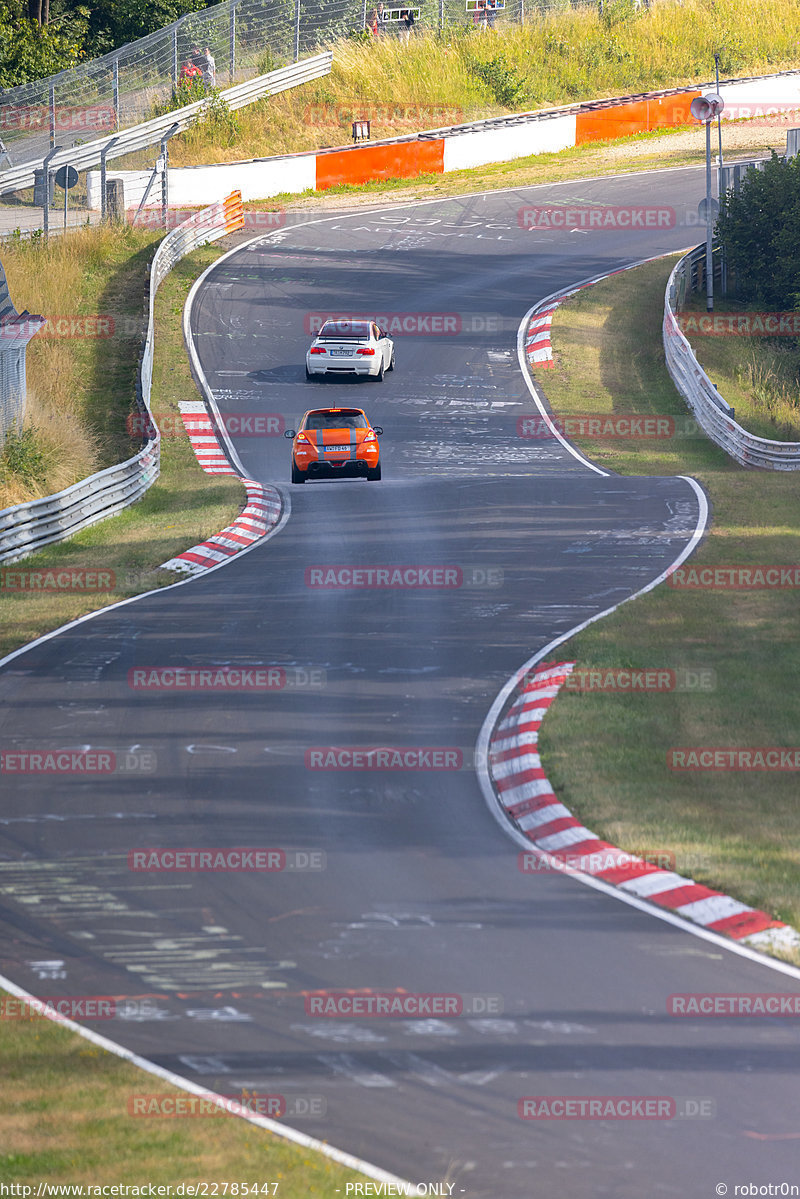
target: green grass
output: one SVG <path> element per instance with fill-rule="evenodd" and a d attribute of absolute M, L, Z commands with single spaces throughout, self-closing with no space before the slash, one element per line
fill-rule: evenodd
<path fill-rule="evenodd" d="M 316 1152 L 300 1148 L 232 1115 L 200 1118 L 145 1118 L 128 1115 L 128 1099 L 141 1094 L 176 1094 L 182 1093 L 51 1021 L 37 1019 L 0 1021 L 0 1121 L 4 1127 L 0 1154 L 0 1178 L 5 1183 L 133 1184 L 195 1182 L 278 1183 L 278 1199 L 303 1199 L 308 1195 L 331 1196 L 348 1182 L 363 1181 L 363 1175 L 348 1171 Z"/>
<path fill-rule="evenodd" d="M 795 337 L 731 336 L 707 336 L 690 332 L 688 338 L 697 359 L 729 404 L 733 405 L 737 422 L 757 436 L 776 440 L 800 441 L 800 349 Z M 714 307 L 718 319 L 731 313 L 738 317 L 754 310 L 754 305 L 745 305 L 723 295 L 715 296 Z M 693 294 L 685 307 L 687 317 L 706 315 L 705 295 Z"/>
<path fill-rule="evenodd" d="M 180 436 L 165 436 L 162 441 L 161 477 L 137 504 L 118 515 L 1 571 L 36 570 L 48 567 L 99 569 L 114 572 L 114 590 L 98 595 L 75 593 L 33 593 L 0 589 L 0 656 L 71 619 L 139 592 L 175 581 L 175 574 L 157 570 L 161 563 L 227 525 L 239 511 L 245 495 L 241 483 L 233 478 L 207 475 L 202 471 L 180 423 L 178 401 L 197 396 L 183 343 L 181 310 L 196 275 L 222 252 L 220 245 L 199 249 L 176 265 L 159 290 L 156 301 L 157 336 L 153 380 L 153 409 L 170 417 L 170 428 L 180 430 Z M 118 411 L 127 413 L 131 405 L 129 388 L 121 398 Z"/>
<path fill-rule="evenodd" d="M 772 772 L 670 772 L 666 752 L 677 746 L 796 746 L 800 704 L 796 681 L 800 667 L 800 612 L 795 591 L 681 591 L 664 585 L 585 630 L 557 652 L 583 666 L 710 670 L 714 690 L 630 694 L 561 692 L 542 728 L 542 761 L 560 800 L 601 837 L 636 853 L 675 853 L 678 871 L 800 927 L 800 832 L 796 774 Z M 540 376 L 555 413 L 643 413 L 685 418 L 686 411 L 665 370 L 659 337 L 664 291 L 673 260 L 661 260 L 610 279 L 581 293 L 559 309 L 552 328 L 556 367 Z M 790 564 L 800 560 L 800 474 L 742 470 L 702 436 L 665 441 L 609 442 L 575 439 L 594 462 L 623 474 L 687 474 L 699 479 L 711 500 L 712 523 L 691 565 Z"/>

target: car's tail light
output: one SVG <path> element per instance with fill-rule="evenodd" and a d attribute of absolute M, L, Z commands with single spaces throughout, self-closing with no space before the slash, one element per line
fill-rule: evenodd
<path fill-rule="evenodd" d="M 360 348 L 356 351 L 358 355 L 375 356 L 375 349 L 370 347 L 371 348 Z"/>
<path fill-rule="evenodd" d="M 364 444 L 377 441 L 377 438 L 374 432 L 370 432 L 364 437 L 362 445 Z"/>
<path fill-rule="evenodd" d="M 324 354 L 328 351 L 323 347 L 311 347 L 310 354 Z"/>
<path fill-rule="evenodd" d="M 303 444 L 310 445 L 311 443 L 309 438 L 304 435 L 305 434 L 300 433 L 297 437 L 298 444 Z"/>

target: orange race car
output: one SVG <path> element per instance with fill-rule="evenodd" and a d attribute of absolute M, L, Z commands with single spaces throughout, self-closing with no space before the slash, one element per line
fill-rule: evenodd
<path fill-rule="evenodd" d="M 292 483 L 303 483 L 310 477 L 345 475 L 365 477 L 371 481 L 381 480 L 378 439 L 384 430 L 380 427 L 371 425 L 363 410 L 355 408 L 326 408 L 307 411 L 303 418 L 298 431 L 286 430 L 285 437 L 293 439 L 291 473 Z"/>

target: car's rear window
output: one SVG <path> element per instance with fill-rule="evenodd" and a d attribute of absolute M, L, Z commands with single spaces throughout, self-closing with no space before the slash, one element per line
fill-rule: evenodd
<path fill-rule="evenodd" d="M 318 335 L 319 339 L 323 340 L 340 339 L 369 340 L 370 334 L 369 321 L 337 320 L 335 321 L 325 321 Z"/>
<path fill-rule="evenodd" d="M 364 414 L 356 410 L 342 410 L 336 413 L 324 412 L 312 412 L 308 414 L 304 425 L 305 429 L 352 428 L 357 429 L 370 427 Z"/>

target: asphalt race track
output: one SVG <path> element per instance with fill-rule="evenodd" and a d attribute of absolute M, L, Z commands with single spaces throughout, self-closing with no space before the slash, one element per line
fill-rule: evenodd
<path fill-rule="evenodd" d="M 271 414 L 279 434 L 311 406 L 357 405 L 382 427 L 383 482 L 339 481 L 289 486 L 289 444 L 281 435 L 232 437 L 246 472 L 291 496 L 291 517 L 276 535 L 209 576 L 107 612 L 16 657 L 0 673 L 2 749 L 106 748 L 128 767 L 110 776 L 4 776 L 0 840 L 0 972 L 38 995 L 123 995 L 116 1018 L 89 1026 L 209 1090 L 284 1095 L 288 1123 L 414 1183 L 448 1180 L 471 1199 L 706 1198 L 722 1183 L 797 1181 L 797 1033 L 786 1019 L 675 1019 L 666 1008 L 673 992 L 797 992 L 799 983 L 561 875 L 521 873 L 515 847 L 488 810 L 472 767 L 476 737 L 496 693 L 519 666 L 554 637 L 639 590 L 673 562 L 696 530 L 698 497 L 685 478 L 621 478 L 590 470 L 552 438 L 522 438 L 517 422 L 536 412 L 516 357 L 517 326 L 532 304 L 562 286 L 699 240 L 686 221 L 703 192 L 703 172 L 683 170 L 468 197 L 306 221 L 238 250 L 213 268 L 198 290 L 190 321 L 202 369 L 222 415 Z M 448 333 L 397 336 L 397 369 L 383 382 L 306 383 L 303 367 L 313 313 L 449 314 Z M 672 205 L 676 227 L 635 231 L 522 229 L 517 211 L 531 204 Z M 287 868 L 272 873 L 130 871 L 129 849 L 151 847 L 275 847 L 287 853 Z M 467 996 L 468 1015 L 410 1018 L 319 1018 L 306 993 L 323 990 Z M 283 667 L 288 685 L 269 691 L 156 691 L 129 687 L 128 671 L 147 667 L 206 666 Z M 517 1102 L 531 1096 L 668 1096 L 680 1114 L 669 1120 L 521 1120 Z M 328 746 L 448 748 L 453 769 L 313 769 L 307 750 Z M 308 570 L 328 566 L 455 567 L 459 586 L 390 589 L 315 586 Z M 144 1077 L 142 1093 L 165 1089 Z"/>

